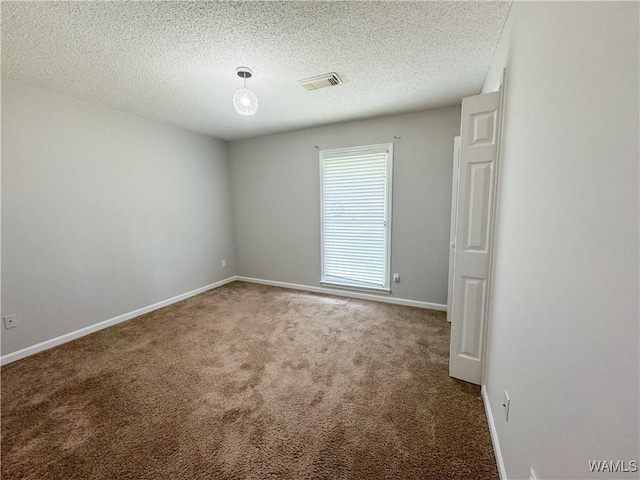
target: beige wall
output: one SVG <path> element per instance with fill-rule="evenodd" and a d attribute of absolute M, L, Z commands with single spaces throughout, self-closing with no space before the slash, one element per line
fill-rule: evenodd
<path fill-rule="evenodd" d="M 19 314 L 19 327 L 2 331 L 2 351 L 3 355 L 193 290 L 235 274 L 226 143 L 217 140 L 7 79 L 2 79 L 2 315 Z M 227 269 L 220 268 L 222 258 L 227 260 Z"/>
<path fill-rule="evenodd" d="M 539 479 L 639 478 L 640 473 L 614 474 L 590 474 L 588 460 L 639 460 L 639 244 L 638 3 L 594 2 L 514 2 L 505 32 L 492 63 L 484 90 L 494 90 L 499 84 L 503 66 L 507 66 L 504 137 L 495 243 L 494 307 L 490 322 L 486 385 L 508 478 L 526 479 L 532 465 Z M 505 423 L 501 406 L 504 389 L 510 393 L 509 423 Z"/>
<path fill-rule="evenodd" d="M 447 293 L 453 138 L 459 134 L 460 108 L 455 106 L 422 112 L 346 123 L 232 142 L 230 146 L 231 176 L 238 275 L 319 287 L 321 265 L 320 252 L 319 157 L 315 146 L 327 149 L 393 142 L 394 136 L 402 137 L 394 146 L 392 249 L 392 272 L 401 274 L 401 284 L 391 284 L 393 297 L 446 305 Z"/>

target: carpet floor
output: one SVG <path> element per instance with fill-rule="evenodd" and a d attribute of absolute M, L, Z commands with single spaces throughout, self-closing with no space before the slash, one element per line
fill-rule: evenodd
<path fill-rule="evenodd" d="M 1 479 L 230 479 L 498 479 L 498 475 L 479 388 L 448 377 L 449 326 L 443 313 L 427 310 L 236 282 L 3 367 L 2 372 Z"/>

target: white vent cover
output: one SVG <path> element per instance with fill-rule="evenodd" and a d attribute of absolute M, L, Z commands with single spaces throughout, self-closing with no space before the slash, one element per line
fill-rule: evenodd
<path fill-rule="evenodd" d="M 341 84 L 342 82 L 337 73 L 331 72 L 332 73 L 325 74 L 318 76 L 302 80 L 299 81 L 305 89 L 309 91 L 327 87 L 334 86 Z"/>

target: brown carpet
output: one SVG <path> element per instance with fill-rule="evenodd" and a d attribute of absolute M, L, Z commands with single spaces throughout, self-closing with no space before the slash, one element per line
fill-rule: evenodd
<path fill-rule="evenodd" d="M 479 388 L 448 378 L 449 327 L 444 313 L 236 282 L 12 364 L 2 368 L 2 479 L 455 479 L 494 479 L 498 477 Z"/>

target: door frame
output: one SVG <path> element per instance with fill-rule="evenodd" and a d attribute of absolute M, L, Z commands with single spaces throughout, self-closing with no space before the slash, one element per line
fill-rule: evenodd
<path fill-rule="evenodd" d="M 458 135 L 454 137 L 454 152 L 453 156 L 452 185 L 451 222 L 450 228 L 449 251 L 449 270 L 447 304 L 447 321 L 451 323 L 452 310 L 455 293 L 454 285 L 455 247 L 457 228 L 458 199 L 459 185 L 459 175 L 460 157 L 461 137 Z"/>
<path fill-rule="evenodd" d="M 456 311 L 456 321 L 451 324 L 451 351 L 449 372 L 450 376 L 483 386 L 486 382 L 486 377 L 489 343 L 489 326 L 493 312 L 493 286 L 495 282 L 495 254 L 494 249 L 497 242 L 495 238 L 499 197 L 498 193 L 500 186 L 500 164 L 502 160 L 504 123 L 503 115 L 505 102 L 504 91 L 506 69 L 502 69 L 502 84 L 495 91 L 483 93 L 469 98 L 469 102 L 481 102 L 475 105 L 482 105 L 484 95 L 498 95 L 497 102 L 486 100 L 497 113 L 496 136 L 494 145 L 495 149 L 488 158 L 494 158 L 491 193 L 492 200 L 487 213 L 487 221 L 485 261 L 464 249 L 466 266 L 458 273 L 458 256 L 462 262 L 460 243 L 461 239 L 457 224 L 456 228 L 454 274 L 454 287 L 452 308 L 448 308 L 449 318 L 453 318 Z M 458 288 L 458 280 L 461 273 L 482 279 L 484 286 L 475 288 L 482 288 L 483 292 L 474 302 L 482 301 L 482 305 L 478 304 L 466 306 L 466 293 Z M 460 223 L 461 205 L 460 192 L 466 191 L 468 185 L 461 184 L 463 159 L 461 148 L 459 173 L 456 224 Z M 473 350 L 465 354 L 465 346 L 469 333 L 475 337 Z M 466 320 L 466 308 L 479 308 L 474 315 Z M 476 163 L 477 152 L 465 161 Z M 464 201 L 466 205 L 470 192 L 466 192 Z M 473 328 L 476 332 L 465 333 L 468 328 Z M 480 350 L 476 355 L 472 354 L 476 348 Z M 463 115 L 462 122 L 467 121 Z M 465 135 L 471 135 L 468 131 Z M 462 292 L 464 299 L 460 297 Z M 470 107 L 472 112 L 474 107 Z"/>
<path fill-rule="evenodd" d="M 493 290 L 495 271 L 495 255 L 496 227 L 499 210 L 500 198 L 501 174 L 501 167 L 503 156 L 503 147 L 504 135 L 507 75 L 507 67 L 503 67 L 501 82 L 497 91 L 501 91 L 500 106 L 500 114 L 499 137 L 497 148 L 496 164 L 494 202 L 492 210 L 493 220 L 491 231 L 492 246 L 490 250 L 487 283 L 487 290 L 486 320 L 483 334 L 483 344 L 481 378 L 481 387 L 486 387 L 486 378 L 488 351 L 490 346 L 489 337 L 490 330 L 489 326 L 492 321 L 493 313 Z"/>

